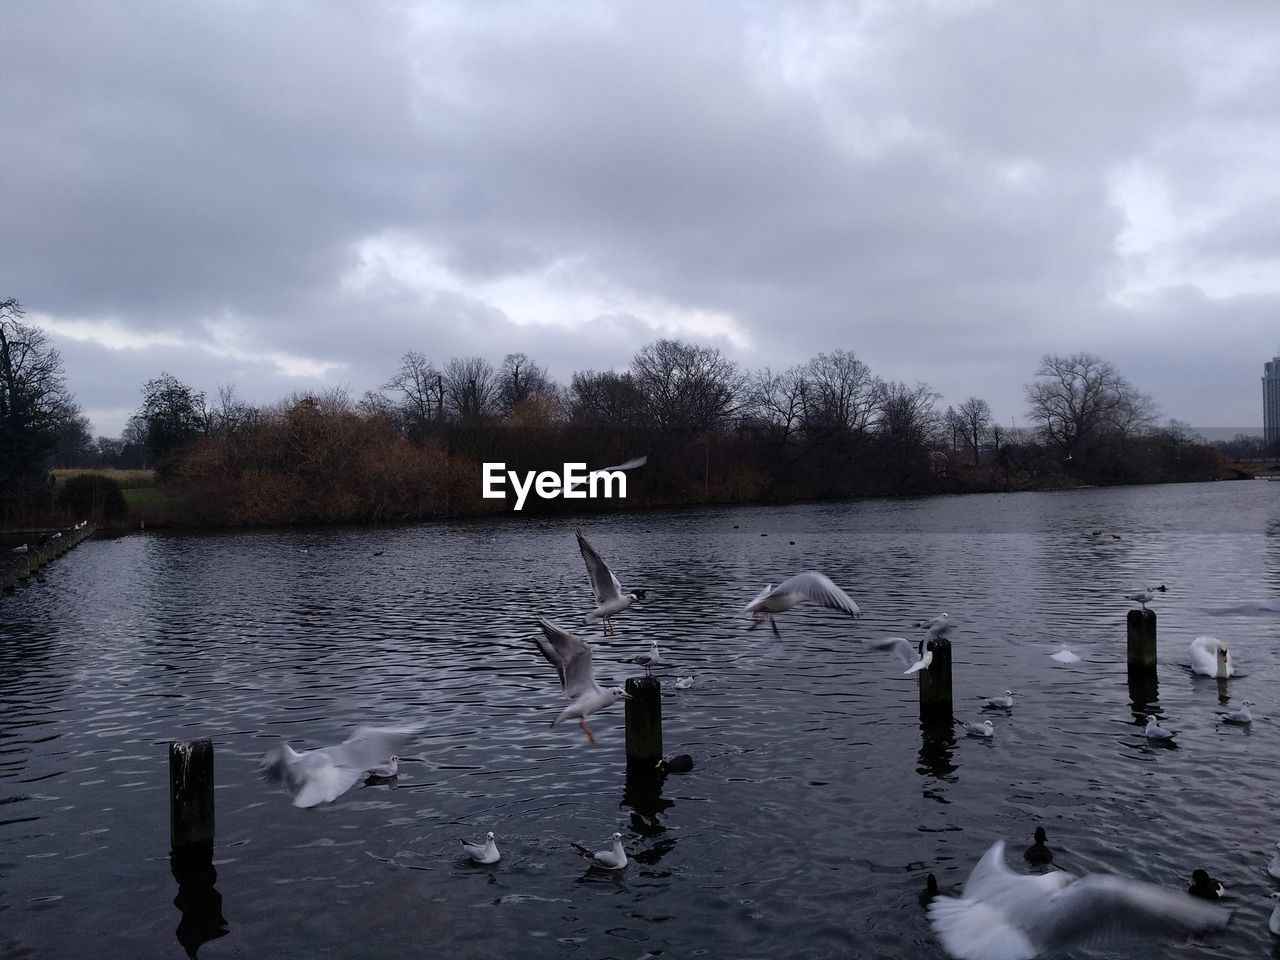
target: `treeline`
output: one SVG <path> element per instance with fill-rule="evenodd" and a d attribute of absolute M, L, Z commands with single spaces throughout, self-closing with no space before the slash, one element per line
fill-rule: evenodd
<path fill-rule="evenodd" d="M 21 307 L 8 300 L 0 308 L 0 433 L 4 519 L 51 500 L 48 466 L 153 467 L 176 522 L 219 524 L 388 521 L 467 515 L 509 509 L 502 501 L 481 499 L 481 463 L 501 460 L 513 471 L 558 470 L 568 461 L 600 467 L 647 454 L 648 464 L 630 476 L 627 503 L 592 501 L 593 508 L 721 502 L 783 501 L 1209 479 L 1219 476 L 1221 455 L 1175 421 L 1158 428 L 1155 406 L 1107 361 L 1088 354 L 1044 357 L 1026 391 L 1032 428 L 1014 429 L 997 424 L 986 401 L 974 396 L 946 409 L 929 385 L 882 379 L 850 350 L 832 350 L 785 369 L 746 370 L 713 348 L 664 338 L 641 348 L 625 371 L 578 371 L 563 385 L 525 354 L 509 354 L 496 366 L 483 357 L 453 358 L 439 366 L 420 351 L 409 351 L 381 387 L 358 398 L 341 389 L 298 394 L 266 407 L 247 404 L 227 385 L 213 398 L 166 373 L 143 384 L 141 405 L 120 439 L 94 438 L 66 389 L 59 360 L 39 331 L 21 322 Z M 20 423 L 15 412 L 41 386 L 45 414 Z M 584 501 L 531 501 L 525 511 L 581 509 Z M 15 342 L 24 344 L 26 365 L 14 375 Z"/>
<path fill-rule="evenodd" d="M 133 429 L 168 488 L 181 496 L 183 522 L 236 524 L 407 520 L 502 511 L 505 503 L 481 498 L 481 463 L 499 461 L 515 471 L 559 470 L 566 461 L 604 467 L 645 453 L 649 464 L 629 477 L 628 503 L 594 501 L 591 508 L 702 503 L 777 501 L 1207 479 L 1218 477 L 1221 457 L 1178 423 L 1156 428 L 1154 405 L 1105 361 L 1087 354 L 1045 358 L 1027 392 L 1037 429 L 1013 430 L 994 423 L 988 403 L 975 396 L 945 410 L 929 386 L 880 379 L 850 350 L 829 351 L 783 371 L 746 371 L 714 349 L 670 339 L 643 346 L 626 371 L 580 371 L 564 386 L 524 354 L 508 354 L 498 367 L 479 357 L 455 358 L 438 367 L 420 352 L 409 352 L 382 388 L 355 399 L 342 390 L 300 394 L 268 407 L 251 406 L 224 387 L 215 402 L 167 374 L 147 383 Z M 529 500 L 525 512 L 583 509 L 583 501 Z"/>

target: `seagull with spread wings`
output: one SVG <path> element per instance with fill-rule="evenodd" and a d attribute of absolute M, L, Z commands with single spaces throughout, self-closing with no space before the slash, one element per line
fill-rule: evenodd
<path fill-rule="evenodd" d="M 620 583 L 609 567 L 580 532 L 575 532 L 597 602 L 597 608 L 585 616 L 585 622 L 590 623 L 598 619 L 603 621 L 606 634 L 613 632 L 610 617 L 626 609 L 639 600 L 645 599 L 646 593 L 642 589 L 624 593 Z"/>
<path fill-rule="evenodd" d="M 812 571 L 806 571 L 787 579 L 776 587 L 769 583 L 747 606 L 742 613 L 753 615 L 752 630 L 761 625 L 767 619 L 776 635 L 780 636 L 774 617 L 777 613 L 783 612 L 804 601 L 808 601 L 837 610 L 855 618 L 861 615 L 861 609 L 848 595 L 823 574 Z"/>
<path fill-rule="evenodd" d="M 398 762 L 398 753 L 419 731 L 407 728 L 380 728 L 360 726 L 343 744 L 298 752 L 285 742 L 267 751 L 258 763 L 259 770 L 267 779 L 282 783 L 298 808 L 306 808 L 333 801 L 359 782 L 366 774 L 383 769 L 393 760 Z"/>
<path fill-rule="evenodd" d="M 563 720 L 578 719 L 580 727 L 591 742 L 595 743 L 595 737 L 585 720 L 590 714 L 619 700 L 632 698 L 621 688 L 606 689 L 600 686 L 595 679 L 590 646 L 585 641 L 543 618 L 539 618 L 538 623 L 545 636 L 534 638 L 539 650 L 556 669 L 564 692 L 571 702 L 552 722 L 552 726 Z"/>

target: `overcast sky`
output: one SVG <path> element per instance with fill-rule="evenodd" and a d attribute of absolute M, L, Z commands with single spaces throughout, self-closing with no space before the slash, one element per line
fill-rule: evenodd
<path fill-rule="evenodd" d="M 70 387 L 100 433 L 118 436 L 145 380 L 166 370 L 211 395 L 224 383 L 256 403 L 341 384 L 358 396 L 388 380 L 410 348 L 441 364 L 454 355 L 526 352 L 564 382 L 575 369 L 624 368 L 642 344 L 667 335 L 716 346 L 748 368 L 783 368 L 827 349 L 851 349 L 884 379 L 927 382 L 951 404 L 977 394 L 1004 420 L 1026 421 L 1024 391 L 1043 353 L 1091 352 L 1109 359 L 1168 416 L 1206 427 L 1260 425 L 1262 363 L 1280 350 L 1280 10 L 1274 0 L 1081 2 L 650 2 L 587 3 L 61 2 L 18 0 L 5 4 L 0 72 L 0 297 L 16 296 L 62 352 Z"/>

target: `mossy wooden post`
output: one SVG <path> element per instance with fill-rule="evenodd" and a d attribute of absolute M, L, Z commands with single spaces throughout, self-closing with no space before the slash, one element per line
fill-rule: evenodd
<path fill-rule="evenodd" d="M 645 765 L 652 767 L 661 759 L 663 750 L 660 681 L 652 676 L 628 678 L 624 687 L 631 699 L 625 700 L 626 753 L 628 766 Z"/>
<path fill-rule="evenodd" d="M 926 650 L 932 651 L 933 657 L 929 666 L 918 673 L 920 717 L 923 722 L 930 724 L 951 723 L 953 716 L 953 703 L 950 641 L 943 637 L 926 640 Z"/>
<path fill-rule="evenodd" d="M 179 852 L 186 848 L 212 843 L 214 836 L 214 777 L 212 740 L 206 738 L 192 741 L 174 741 L 169 744 L 169 765 L 171 832 L 171 851 Z"/>
<path fill-rule="evenodd" d="M 1127 618 L 1127 658 L 1129 671 L 1149 672 L 1155 670 L 1157 663 L 1157 618 L 1155 612 L 1149 608 L 1129 610 Z"/>

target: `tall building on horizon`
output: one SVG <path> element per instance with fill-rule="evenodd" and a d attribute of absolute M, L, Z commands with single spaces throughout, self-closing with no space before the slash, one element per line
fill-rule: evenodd
<path fill-rule="evenodd" d="M 1269 452 L 1280 452 L 1280 355 L 1265 363 L 1263 381 L 1263 406 L 1264 440 Z"/>

